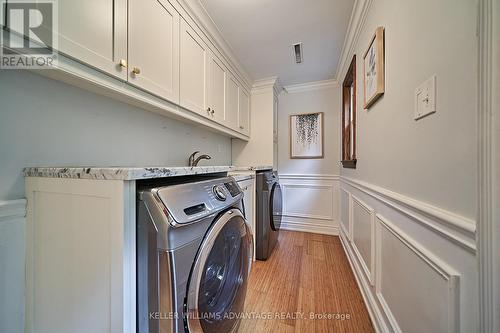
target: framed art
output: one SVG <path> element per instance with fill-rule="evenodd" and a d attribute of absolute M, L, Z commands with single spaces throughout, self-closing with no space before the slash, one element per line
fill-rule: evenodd
<path fill-rule="evenodd" d="M 363 59 L 364 87 L 364 108 L 367 109 L 379 98 L 385 93 L 385 74 L 384 36 L 384 28 L 379 26 L 371 40 L 367 50 L 364 55 Z"/>
<path fill-rule="evenodd" d="M 290 159 L 319 159 L 324 157 L 323 148 L 324 139 L 323 122 L 323 112 L 314 113 L 291 115 L 290 118 Z"/>

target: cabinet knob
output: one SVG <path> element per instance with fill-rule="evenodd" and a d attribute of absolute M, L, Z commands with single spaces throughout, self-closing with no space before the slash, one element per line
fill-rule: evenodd
<path fill-rule="evenodd" d="M 119 66 L 122 68 L 127 68 L 128 64 L 127 66 L 127 61 L 125 59 L 121 59 L 119 63 Z"/>
<path fill-rule="evenodd" d="M 240 129 L 244 129 L 244 126 L 240 125 L 239 127 Z"/>
<path fill-rule="evenodd" d="M 141 71 L 140 68 L 136 67 L 134 67 L 132 71 L 133 74 L 138 75 L 142 72 Z"/>
<path fill-rule="evenodd" d="M 207 112 L 210 113 L 211 109 L 212 108 L 208 107 Z"/>
<path fill-rule="evenodd" d="M 213 108 L 211 111 L 212 116 L 213 114 L 214 116 L 215 111 Z"/>

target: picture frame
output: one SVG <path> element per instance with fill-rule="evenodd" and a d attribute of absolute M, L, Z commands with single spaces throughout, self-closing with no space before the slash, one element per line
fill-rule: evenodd
<path fill-rule="evenodd" d="M 378 27 L 370 41 L 370 43 L 363 57 L 363 76 L 364 98 L 364 109 L 370 108 L 385 92 L 385 42 L 384 37 L 385 31 L 384 27 Z"/>
<path fill-rule="evenodd" d="M 316 112 L 314 113 L 296 114 L 290 115 L 289 129 L 290 149 L 290 159 L 320 159 L 324 158 L 324 112 Z"/>

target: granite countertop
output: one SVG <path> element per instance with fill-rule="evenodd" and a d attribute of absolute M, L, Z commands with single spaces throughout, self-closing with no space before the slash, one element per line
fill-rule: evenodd
<path fill-rule="evenodd" d="M 245 167 L 235 166 L 199 166 L 195 167 L 30 167 L 24 168 L 23 172 L 25 177 L 69 178 L 78 179 L 115 180 L 133 180 L 157 178 L 204 174 L 243 171 L 255 171 L 273 169 L 269 166 L 249 166 Z"/>

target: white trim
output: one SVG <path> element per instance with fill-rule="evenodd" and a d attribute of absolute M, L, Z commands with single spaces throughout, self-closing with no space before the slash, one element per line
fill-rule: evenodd
<path fill-rule="evenodd" d="M 123 260 L 123 313 L 124 329 L 124 333 L 131 333 L 135 332 L 137 316 L 136 315 L 137 311 L 136 307 L 137 301 L 135 292 L 137 283 L 136 278 L 136 215 L 136 181 L 125 181 L 123 187 L 124 228 L 123 233 L 124 233 Z"/>
<path fill-rule="evenodd" d="M 492 130 L 493 116 L 493 0 L 479 0 L 478 7 L 478 109 L 477 117 L 478 131 L 478 182 L 477 186 L 478 200 L 478 233 L 477 237 L 478 247 L 479 282 L 479 326 L 480 332 L 491 333 L 495 332 L 495 320 L 498 326 L 498 316 L 495 312 L 495 295 L 494 275 L 496 255 L 494 249 L 493 195 L 493 153 L 492 148 L 493 134 Z"/>
<path fill-rule="evenodd" d="M 251 87 L 253 80 L 237 59 L 230 45 L 221 32 L 219 28 L 206 9 L 200 1 L 178 0 L 179 3 L 191 18 L 196 23 L 216 49 L 222 50 L 221 55 L 230 66 L 233 67 L 232 70 L 237 73 L 244 82 L 247 87 Z"/>
<path fill-rule="evenodd" d="M 369 195 L 404 214 L 409 217 L 459 245 L 475 255 L 476 251 L 476 244 L 475 237 L 476 225 L 475 221 L 469 219 L 445 210 L 414 199 L 369 183 L 345 177 L 341 177 L 341 182 L 351 186 Z"/>
<path fill-rule="evenodd" d="M 251 93 L 252 95 L 257 94 L 268 93 L 273 92 L 273 94 L 276 94 L 276 85 L 278 85 L 278 77 L 274 76 L 272 77 L 266 78 L 254 81 L 254 82 L 251 88 Z"/>
<path fill-rule="evenodd" d="M 349 241 L 345 239 L 345 235 L 342 233 L 340 233 L 340 237 L 341 243 L 343 247 L 359 288 L 361 292 L 365 305 L 367 309 L 376 333 L 385 333 L 389 331 L 383 316 L 371 291 L 371 288 L 364 278 L 362 270 L 359 266 L 349 245 Z"/>
<path fill-rule="evenodd" d="M 333 221 L 333 217 L 331 216 L 315 215 L 311 214 L 291 213 L 286 213 L 286 212 L 281 216 L 286 217 L 292 217 L 306 219 L 322 220 L 327 221 Z"/>
<path fill-rule="evenodd" d="M 459 332 L 460 304 L 459 284 L 460 274 L 443 261 L 414 240 L 392 223 L 379 214 L 376 214 L 378 225 L 385 228 L 390 232 L 438 274 L 448 282 L 448 291 L 450 295 L 448 319 L 448 332 Z M 377 259 L 376 295 L 391 325 L 394 332 L 402 332 L 392 312 L 384 298 L 381 289 L 382 268 L 381 267 L 381 242 L 380 238 L 377 242 Z M 381 230 L 379 227 L 377 233 L 377 238 L 381 237 Z"/>
<path fill-rule="evenodd" d="M 17 218 L 24 218 L 26 215 L 26 205 L 27 203 L 26 199 L 17 199 L 19 200 L 0 201 L 0 222 Z"/>
<path fill-rule="evenodd" d="M 375 284 L 375 276 L 374 272 L 375 266 L 375 230 L 374 226 L 375 220 L 375 210 L 371 207 L 355 196 L 351 194 L 350 196 L 351 200 L 350 210 L 351 220 L 353 223 L 351 229 L 352 237 L 351 241 L 352 247 L 360 263 L 363 270 L 371 285 L 374 286 Z M 354 208 L 353 202 L 355 202 L 364 210 L 370 215 L 370 262 L 368 267 L 368 265 L 360 253 L 354 240 L 354 236 L 355 232 L 353 216 Z"/>
<path fill-rule="evenodd" d="M 279 179 L 282 180 L 326 180 L 337 181 L 341 178 L 337 175 L 321 174 L 279 174 Z"/>
<path fill-rule="evenodd" d="M 348 229 L 345 228 L 342 221 L 342 213 L 341 208 L 342 210 L 341 202 L 339 205 L 339 217 L 340 223 L 339 223 L 345 231 L 349 241 L 352 242 L 352 194 L 344 188 L 340 186 L 340 191 L 344 191 L 347 195 L 348 205 L 348 218 L 347 225 Z M 339 197 L 339 201 L 341 201 L 341 194 Z"/>
<path fill-rule="evenodd" d="M 321 90 L 334 88 L 339 87 L 338 80 L 327 80 L 308 82 L 300 84 L 288 85 L 283 87 L 286 92 L 290 94 Z"/>
<path fill-rule="evenodd" d="M 286 218 L 284 215 L 281 224 L 280 229 L 284 230 L 305 232 L 316 233 L 320 234 L 333 235 L 339 235 L 339 228 L 334 225 L 329 225 L 311 222 L 310 221 L 304 222 L 293 221 Z"/>
<path fill-rule="evenodd" d="M 175 104 L 134 87 L 124 82 L 93 69 L 85 65 L 61 55 L 58 55 L 58 68 L 54 69 L 34 70 L 33 72 L 98 94 L 103 95 L 128 104 L 175 119 L 185 122 L 199 124 L 205 126 L 209 130 L 225 134 L 245 141 L 249 141 L 249 137 L 224 126 L 216 123 L 196 113 L 183 108 Z"/>
<path fill-rule="evenodd" d="M 344 42 L 338 64 L 336 73 L 335 78 L 338 82 L 342 82 L 343 78 L 341 77 L 346 70 L 350 63 L 351 57 L 353 53 L 366 19 L 372 0 L 355 0 Z"/>

